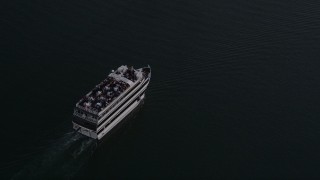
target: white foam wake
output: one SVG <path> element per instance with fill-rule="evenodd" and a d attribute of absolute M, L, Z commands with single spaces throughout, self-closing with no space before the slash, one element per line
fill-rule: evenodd
<path fill-rule="evenodd" d="M 72 178 L 87 161 L 91 156 L 96 148 L 96 141 L 82 135 L 78 133 L 71 132 L 66 134 L 61 138 L 51 145 L 49 147 L 45 152 L 45 153 L 36 158 L 36 159 L 25 166 L 21 171 L 14 175 L 12 179 L 36 179 L 59 178 L 68 179 Z"/>

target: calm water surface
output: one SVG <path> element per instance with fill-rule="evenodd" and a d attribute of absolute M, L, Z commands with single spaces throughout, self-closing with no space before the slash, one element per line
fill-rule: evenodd
<path fill-rule="evenodd" d="M 240 178 L 320 178 L 320 140 L 319 104 L 320 81 L 320 1 L 232 0 L 163 1 L 101 0 L 68 2 L 64 1 L 23 1 L 13 0 L 1 3 L 0 54 L 1 131 L 0 176 L 4 179 L 62 178 L 67 179 L 117 179 L 121 178 L 142 179 L 191 178 L 195 179 Z M 137 112 L 104 142 L 98 146 L 94 141 L 73 132 L 71 123 L 73 107 L 80 98 L 107 76 L 110 70 L 126 63 L 138 67 L 150 64 L 153 69 L 152 80 L 147 92 L 147 97 L 141 109 Z"/>

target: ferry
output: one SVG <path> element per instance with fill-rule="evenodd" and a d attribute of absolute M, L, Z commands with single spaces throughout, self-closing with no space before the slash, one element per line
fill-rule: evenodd
<path fill-rule="evenodd" d="M 73 114 L 74 117 L 72 121 L 73 127 L 77 132 L 94 139 L 101 140 L 106 135 L 143 101 L 145 97 L 145 92 L 150 82 L 151 76 L 151 67 L 149 66 L 138 69 L 134 69 L 132 66 L 122 65 L 116 70 L 112 70 L 105 80 L 104 80 L 82 98 L 80 100 L 75 106 Z"/>

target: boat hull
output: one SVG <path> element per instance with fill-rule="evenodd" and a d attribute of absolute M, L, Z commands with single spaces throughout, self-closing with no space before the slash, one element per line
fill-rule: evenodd
<path fill-rule="evenodd" d="M 81 125 L 74 122 L 73 123 L 73 129 L 82 134 L 91 138 L 95 139 L 100 140 L 105 136 L 117 125 L 135 109 L 142 102 L 145 97 L 145 91 L 147 88 L 149 84 L 149 82 L 143 86 L 131 99 L 123 104 L 121 108 L 117 109 L 113 116 L 109 117 L 108 118 L 105 122 L 105 123 L 99 126 L 96 130 L 92 130 L 82 126 Z M 109 121 L 112 119 L 112 122 Z"/>
<path fill-rule="evenodd" d="M 112 72 L 107 78 L 112 78 L 104 81 L 95 87 L 96 88 L 86 95 L 86 98 L 81 99 L 77 104 L 74 113 L 75 118 L 72 120 L 73 125 L 73 129 L 82 134 L 91 138 L 95 139 L 100 140 L 104 137 L 134 110 L 143 100 L 145 96 L 145 92 L 150 82 L 151 76 L 151 70 L 150 66 L 142 68 L 135 70 L 136 75 L 131 77 L 130 74 L 125 74 L 128 72 L 133 72 L 132 70 L 123 72 L 122 68 L 125 66 L 121 66 L 116 72 Z M 117 87 L 124 88 L 123 82 L 129 86 L 126 91 L 125 90 L 121 96 L 117 95 L 118 97 L 104 109 L 100 109 L 100 112 L 94 112 L 92 108 L 91 103 L 98 98 L 105 98 L 101 100 L 105 102 L 107 98 L 111 96 L 111 95 L 105 92 L 110 92 L 110 87 L 115 89 L 113 91 L 120 92 L 114 88 L 114 82 L 118 82 Z M 99 102 L 99 108 L 104 102 Z M 133 81 L 129 81 L 127 78 L 131 79 Z M 103 91 L 105 94 L 102 94 Z M 107 85 L 105 84 L 110 83 Z"/>

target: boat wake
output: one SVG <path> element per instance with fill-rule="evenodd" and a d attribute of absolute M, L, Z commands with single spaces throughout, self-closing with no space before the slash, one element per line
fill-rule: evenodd
<path fill-rule="evenodd" d="M 64 136 L 48 147 L 48 150 L 33 161 L 26 165 L 21 171 L 14 175 L 12 179 L 49 179 L 47 178 L 54 179 L 58 178 L 61 179 L 71 179 L 89 159 L 95 150 L 97 146 L 97 144 L 95 140 L 84 136 L 78 133 L 71 132 L 64 135 Z"/>

